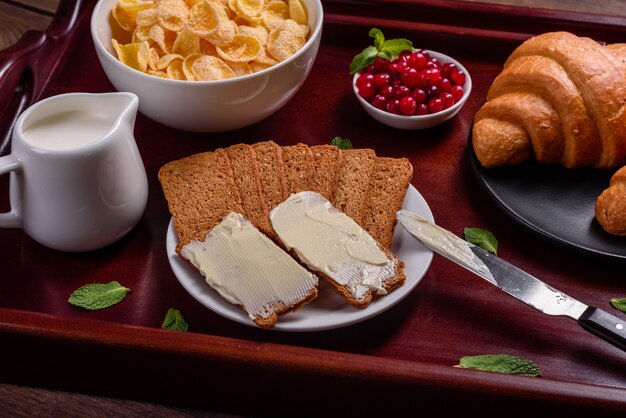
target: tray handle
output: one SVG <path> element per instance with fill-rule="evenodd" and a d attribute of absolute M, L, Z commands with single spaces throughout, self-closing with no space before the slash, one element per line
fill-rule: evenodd
<path fill-rule="evenodd" d="M 88 2 L 81 0 L 61 0 L 54 18 L 45 32 L 37 31 L 27 31 L 15 45 L 0 51 L 0 109 L 4 109 L 0 115 L 0 156 L 5 155 L 9 152 L 11 136 L 14 125 L 19 115 L 39 97 L 56 66 L 58 58 L 69 43 L 67 39 L 77 25 L 82 10 Z"/>

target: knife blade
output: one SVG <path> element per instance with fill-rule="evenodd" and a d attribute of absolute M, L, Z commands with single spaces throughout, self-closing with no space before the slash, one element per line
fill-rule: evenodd
<path fill-rule="evenodd" d="M 436 253 L 458 264 L 514 297 L 545 314 L 556 316 L 564 316 L 574 319 L 585 330 L 626 351 L 626 322 L 599 308 L 587 305 L 550 286 L 533 276 L 508 262 L 466 241 L 415 213 L 401 209 L 397 214 L 398 221 L 408 232 Z"/>

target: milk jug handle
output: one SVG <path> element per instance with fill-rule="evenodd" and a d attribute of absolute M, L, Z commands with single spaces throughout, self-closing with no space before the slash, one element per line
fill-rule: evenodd
<path fill-rule="evenodd" d="M 11 212 L 0 213 L 0 227 L 9 228 L 14 228 L 21 227 L 22 219 L 19 209 L 21 208 L 21 191 L 12 189 L 19 186 L 12 184 L 11 187 Z M 6 156 L 0 157 L 0 175 L 13 171 L 20 171 L 22 167 L 20 160 L 12 154 Z"/>

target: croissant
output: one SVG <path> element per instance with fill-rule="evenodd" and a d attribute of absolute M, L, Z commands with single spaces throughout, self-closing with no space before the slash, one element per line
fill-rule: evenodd
<path fill-rule="evenodd" d="M 596 201 L 595 208 L 595 214 L 596 218 L 605 231 L 611 234 L 617 235 L 626 236 L 626 165 L 615 173 L 611 178 L 609 187 L 602 192 Z"/>
<path fill-rule="evenodd" d="M 579 37 L 567 32 L 549 32 L 530 38 L 518 47 L 505 62 L 503 70 L 495 79 L 487 94 L 487 101 L 475 115 L 472 133 L 472 145 L 477 158 L 484 167 L 517 164 L 532 157 L 543 164 L 560 164 L 569 168 L 587 167 L 614 168 L 626 164 L 626 44 L 601 45 L 590 38 Z"/>

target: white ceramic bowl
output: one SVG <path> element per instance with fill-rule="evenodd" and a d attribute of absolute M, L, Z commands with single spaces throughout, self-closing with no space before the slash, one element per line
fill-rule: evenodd
<path fill-rule="evenodd" d="M 437 113 L 417 116 L 407 116 L 390 113 L 376 108 L 359 95 L 356 82 L 361 73 L 356 73 L 353 78 L 353 90 L 359 102 L 365 111 L 376 120 L 391 127 L 407 130 L 416 130 L 429 128 L 440 124 L 448 120 L 456 115 L 469 97 L 472 87 L 472 82 L 469 72 L 459 62 L 448 56 L 434 51 L 427 50 L 430 55 L 438 60 L 442 63 L 453 63 L 461 70 L 465 73 L 466 77 L 465 83 L 463 87 L 464 93 L 461 99 L 449 108 Z"/>
<path fill-rule="evenodd" d="M 111 44 L 112 32 L 110 21 L 111 11 L 117 0 L 99 0 L 92 15 L 91 22 L 91 32 L 98 58 L 109 80 L 118 91 L 132 92 L 139 97 L 139 111 L 146 116 L 164 125 L 182 130 L 200 132 L 220 132 L 238 129 L 258 122 L 272 115 L 290 100 L 306 79 L 316 58 L 322 34 L 323 10 L 321 0 L 302 0 L 308 12 L 310 32 L 309 38 L 304 46 L 291 57 L 265 70 L 249 75 L 226 80 L 212 81 L 185 81 L 165 79 L 140 72 L 121 63 L 116 57 Z"/>

